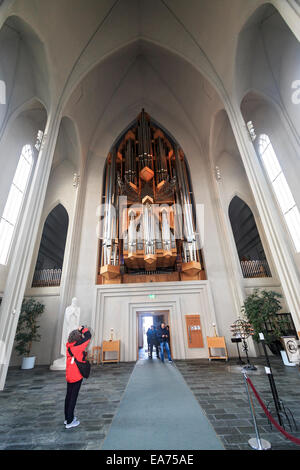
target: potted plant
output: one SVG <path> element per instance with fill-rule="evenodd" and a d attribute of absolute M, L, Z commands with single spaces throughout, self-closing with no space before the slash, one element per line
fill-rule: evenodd
<path fill-rule="evenodd" d="M 19 355 L 23 356 L 21 369 L 33 369 L 35 362 L 35 356 L 30 356 L 32 345 L 32 343 L 40 341 L 40 335 L 38 332 L 39 326 L 37 323 L 38 318 L 44 311 L 45 306 L 33 298 L 23 300 L 21 312 L 17 328 L 16 337 L 16 349 Z"/>
<path fill-rule="evenodd" d="M 257 342 L 259 342 L 259 333 L 264 333 L 265 342 L 273 354 L 280 355 L 284 349 L 280 338 L 285 334 L 288 326 L 287 321 L 278 314 L 282 307 L 279 299 L 283 297 L 278 292 L 255 289 L 255 291 L 247 297 L 242 307 L 242 311 L 254 329 L 253 339 Z"/>

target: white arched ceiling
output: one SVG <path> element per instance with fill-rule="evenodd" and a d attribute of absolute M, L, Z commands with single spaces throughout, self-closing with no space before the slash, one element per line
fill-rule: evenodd
<path fill-rule="evenodd" d="M 300 44 L 283 19 L 279 12 L 270 4 L 266 4 L 257 9 L 253 15 L 249 18 L 240 33 L 236 61 L 236 94 L 239 104 L 246 94 L 253 90 L 275 103 L 290 125 L 296 137 L 300 142 L 300 105 L 292 101 L 295 90 L 292 85 L 300 77 Z"/>
<path fill-rule="evenodd" d="M 26 66 L 31 72 L 27 79 L 31 81 L 36 96 L 49 108 L 50 102 L 50 80 L 51 76 L 47 60 L 47 54 L 43 43 L 40 38 L 28 23 L 24 22 L 19 16 L 11 16 L 6 20 L 6 25 L 17 33 L 19 37 L 19 65 L 16 72 L 20 75 L 20 79 L 26 79 L 21 75 L 23 74 Z"/>
<path fill-rule="evenodd" d="M 6 125 L 11 115 L 29 101 L 36 98 L 43 103 L 47 109 L 50 105 L 50 73 L 47 62 L 45 48 L 38 36 L 30 25 L 14 15 L 7 18 L 0 32 L 0 79 L 4 81 L 6 86 L 6 97 L 5 104 L 0 104 L 0 125 L 4 123 Z"/>
<path fill-rule="evenodd" d="M 246 92 L 253 88 L 260 88 L 266 95 L 275 96 L 276 90 L 273 82 L 263 46 L 262 35 L 262 26 L 269 16 L 273 14 L 274 8 L 271 4 L 267 3 L 259 7 L 247 20 L 243 26 L 239 35 L 237 45 L 235 69 L 236 67 L 235 80 L 235 91 L 239 104 Z"/>
<path fill-rule="evenodd" d="M 261 45 L 253 42 L 253 33 L 261 19 L 266 20 L 268 30 L 268 13 L 273 5 L 262 0 L 189 0 L 188 4 L 180 0 L 58 0 L 39 2 L 32 0 L 15 0 L 10 9 L 10 14 L 22 18 L 40 38 L 40 45 L 31 54 L 36 62 L 40 62 L 39 72 L 44 69 L 39 58 L 43 47 L 48 61 L 51 81 L 52 105 L 59 104 L 63 115 L 71 94 L 76 90 L 75 100 L 82 100 L 80 85 L 104 61 L 108 68 L 101 71 L 109 77 L 99 77 L 99 83 L 95 82 L 94 90 L 101 101 L 99 108 L 108 123 L 110 111 L 107 102 L 113 103 L 113 96 L 123 97 L 117 88 L 125 89 L 126 73 L 132 77 L 137 89 L 133 91 L 128 88 L 129 96 L 124 98 L 123 110 L 132 110 L 131 118 L 139 105 L 147 100 L 147 104 L 162 115 L 163 111 L 174 120 L 184 121 L 197 141 L 199 124 L 203 117 L 199 118 L 199 102 L 198 97 L 208 95 L 214 99 L 214 88 L 225 103 L 234 95 L 236 87 L 241 100 L 258 66 L 264 73 L 266 86 L 270 88 L 270 72 L 265 65 L 265 61 L 255 58 L 255 64 L 248 58 L 254 56 L 255 47 Z M 142 76 L 138 86 L 137 74 L 134 70 L 138 63 L 145 70 L 155 66 L 164 89 L 168 88 L 169 103 L 172 103 L 171 94 L 181 109 L 175 113 L 175 108 L 170 109 L 148 92 L 147 77 Z M 189 79 L 192 75 L 183 64 L 183 60 L 200 73 L 194 75 L 194 82 L 200 81 L 204 91 L 202 95 L 198 93 L 199 85 L 190 86 Z M 94 135 L 92 128 L 102 124 L 98 113 L 89 115 L 90 137 Z M 130 65 L 130 50 L 132 55 L 137 43 L 143 44 L 141 57 L 132 58 L 134 62 Z M 101 86 L 104 79 L 112 81 L 108 88 L 104 83 L 103 90 L 107 90 L 107 95 L 103 94 Z M 164 60 L 159 61 L 157 51 L 159 45 L 164 52 Z M 82 138 L 87 150 L 88 133 L 84 132 Z M 177 67 L 172 69 L 173 55 L 177 55 Z M 243 58 L 253 65 L 250 69 L 244 66 Z M 109 67 L 111 57 L 119 58 Z M 124 60 L 119 54 L 126 49 Z M 118 115 L 125 113 L 119 106 Z M 186 90 L 182 82 L 187 78 Z M 46 78 L 40 74 L 42 84 Z M 272 85 L 269 93 L 276 91 Z M 206 129 L 201 127 L 203 135 Z M 207 107 L 204 100 L 202 107 Z M 169 68 L 168 77 L 165 72 Z"/>
<path fill-rule="evenodd" d="M 31 145 L 33 148 L 36 143 L 38 130 L 44 130 L 46 124 L 47 116 L 46 110 L 40 102 L 36 100 L 31 100 L 20 112 L 15 114 L 9 125 L 6 129 L 2 139 L 0 141 L 0 168 L 6 171 L 0 171 L 0 214 L 2 214 L 9 192 L 22 150 L 23 146 L 27 144 Z M 37 152 L 34 152 L 35 158 L 37 157 Z"/>
<path fill-rule="evenodd" d="M 5 24 L 0 31 L 0 78 L 5 85 L 5 95 L 2 97 L 0 107 L 0 127 L 1 127 L 7 115 L 10 102 L 10 97 L 12 96 L 13 88 L 15 81 L 15 76 L 17 67 L 18 57 L 19 36 L 10 28 Z"/>
<path fill-rule="evenodd" d="M 246 122 L 251 120 L 254 126 L 256 135 L 258 136 L 263 133 L 268 135 L 274 148 L 276 154 L 296 202 L 300 207 L 299 181 L 300 164 L 298 147 L 294 145 L 294 141 L 291 137 L 291 131 L 284 118 L 281 108 L 275 105 L 271 100 L 266 98 L 260 94 L 253 92 L 249 92 L 243 99 L 241 105 L 241 110 Z M 254 144 L 258 152 L 258 138 L 255 139 Z"/>
<path fill-rule="evenodd" d="M 65 160 L 69 161 L 73 165 L 74 171 L 79 171 L 81 166 L 81 152 L 80 145 L 78 137 L 77 130 L 73 121 L 68 117 L 64 116 L 61 121 L 55 150 L 53 158 L 53 162 L 52 167 L 54 168 Z"/>
<path fill-rule="evenodd" d="M 252 194 L 244 167 L 236 142 L 228 116 L 225 110 L 220 110 L 214 117 L 212 124 L 210 142 L 210 152 L 211 164 L 215 169 L 218 168 L 219 175 L 220 179 L 219 190 L 222 195 L 223 205 L 226 208 L 233 196 L 239 193 L 247 202 L 253 209 L 254 203 Z"/>
<path fill-rule="evenodd" d="M 54 80 L 55 99 L 67 99 L 74 88 L 82 79 L 85 74 L 104 58 L 126 45 L 139 39 L 159 44 L 183 57 L 197 68 L 218 88 L 226 88 L 221 92 L 231 94 L 234 73 L 235 53 L 238 35 L 243 25 L 256 8 L 265 2 L 261 0 L 200 0 L 191 0 L 187 3 L 179 0 L 55 0 L 40 2 L 33 0 L 15 0 L 11 9 L 11 14 L 15 13 L 28 22 L 41 38 L 46 47 L 48 60 L 51 65 L 51 76 Z"/>
<path fill-rule="evenodd" d="M 103 154 L 107 153 L 118 135 L 137 115 L 143 106 L 149 114 L 171 132 L 179 142 L 183 145 L 182 139 L 191 141 L 201 149 L 205 144 L 205 138 L 209 131 L 209 117 L 213 109 L 222 104 L 217 94 L 205 78 L 192 66 L 178 56 L 165 49 L 146 41 L 138 40 L 112 55 L 103 61 L 86 76 L 74 91 L 66 108 L 65 112 L 77 122 L 84 148 Z"/>
<path fill-rule="evenodd" d="M 237 156 L 237 158 L 241 163 L 241 158 L 239 152 L 229 119 L 227 114 L 224 109 L 216 113 L 212 121 L 211 134 L 211 154 L 213 161 L 214 166 L 218 164 L 219 157 L 225 152 Z"/>

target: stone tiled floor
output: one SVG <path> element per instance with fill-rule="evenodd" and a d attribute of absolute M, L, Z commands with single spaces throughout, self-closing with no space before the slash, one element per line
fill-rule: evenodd
<path fill-rule="evenodd" d="M 243 375 L 240 367 L 236 365 L 236 361 L 232 360 L 227 363 L 215 360 L 210 363 L 206 360 L 192 360 L 188 361 L 176 361 L 177 366 L 212 424 L 215 430 L 222 440 L 226 448 L 231 450 L 250 450 L 248 440 L 255 436 Z M 292 412 L 297 425 L 298 431 L 292 431 L 286 424 L 286 430 L 300 439 L 300 375 L 299 368 L 284 366 L 280 358 L 271 357 L 271 365 L 279 397 Z M 253 395 L 258 426 L 261 438 L 268 440 L 274 450 L 285 450 L 294 449 L 300 450 L 300 446 L 294 444 L 288 440 L 274 428 L 271 429 L 263 411 Z M 264 370 L 265 361 L 260 358 L 251 360 L 257 366 L 257 371 L 249 372 L 249 376 L 255 387 L 266 404 L 272 399 L 267 376 Z"/>
<path fill-rule="evenodd" d="M 46 367 L 38 367 L 30 371 L 22 371 L 16 368 L 10 368 L 5 391 L 0 392 L 0 449 L 46 449 L 50 450 L 71 449 L 100 449 L 118 407 L 135 363 L 123 363 L 119 364 L 107 364 L 95 367 L 89 379 L 83 383 L 75 412 L 82 424 L 77 428 L 66 430 L 63 425 L 63 414 L 66 385 L 63 372 L 52 372 Z M 242 374 L 234 359 L 226 363 L 222 361 L 190 360 L 188 361 L 176 361 L 176 365 L 194 394 L 227 449 L 238 450 L 250 449 L 248 439 L 255 436 Z M 299 430 L 291 433 L 300 438 L 300 375 L 298 367 L 285 367 L 280 359 L 272 358 L 272 368 L 280 397 L 293 413 Z M 272 443 L 272 449 L 300 449 L 300 448 L 286 439 L 275 429 L 271 429 L 265 416 L 254 399 L 258 423 L 261 437 Z M 263 370 L 264 360 L 254 359 L 259 369 L 251 374 L 251 379 L 265 402 L 272 400 L 267 377 Z"/>
<path fill-rule="evenodd" d="M 76 415 L 81 422 L 80 426 L 74 429 L 66 430 L 63 424 L 64 418 L 64 402 L 66 387 L 64 372 L 51 372 L 48 367 L 37 367 L 33 370 L 22 371 L 15 368 L 9 370 L 6 389 L 0 393 L 0 449 L 34 449 L 38 450 L 85 449 L 100 449 L 102 441 L 105 437 L 134 367 L 134 363 L 121 363 L 119 364 L 107 364 L 93 367 L 91 375 L 82 385 L 80 392 L 76 409 Z"/>

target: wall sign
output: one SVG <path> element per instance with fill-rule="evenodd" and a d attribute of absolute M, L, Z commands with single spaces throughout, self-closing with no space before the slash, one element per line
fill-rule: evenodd
<path fill-rule="evenodd" d="M 188 346 L 190 348 L 202 348 L 204 347 L 202 331 L 200 317 L 200 315 L 185 315 L 187 332 Z"/>
<path fill-rule="evenodd" d="M 295 336 L 291 336 L 289 337 L 282 337 L 285 349 L 289 362 L 294 363 L 299 363 L 300 361 L 299 346 L 299 340 L 297 340 Z"/>

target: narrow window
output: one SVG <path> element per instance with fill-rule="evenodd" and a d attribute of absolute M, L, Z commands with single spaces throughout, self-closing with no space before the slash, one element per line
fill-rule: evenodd
<path fill-rule="evenodd" d="M 62 272 L 65 249 L 68 227 L 69 220 L 67 210 L 59 203 L 48 215 L 44 225 L 34 276 L 32 284 L 32 287 L 60 286 Z"/>
<path fill-rule="evenodd" d="M 0 264 L 6 265 L 7 264 L 16 226 L 18 222 L 27 187 L 30 177 L 33 165 L 33 153 L 31 145 L 24 145 L 10 190 L 3 214 L 0 220 Z"/>
<path fill-rule="evenodd" d="M 247 204 L 238 197 L 236 195 L 232 200 L 229 206 L 229 216 L 242 271 L 244 278 L 271 277 L 271 274 L 264 250 L 256 224 L 252 211 Z"/>
<path fill-rule="evenodd" d="M 289 232 L 297 252 L 300 252 L 300 215 L 299 211 L 281 167 L 269 138 L 266 134 L 259 135 L 258 147 L 258 151 L 268 176 L 272 185 L 273 190 L 279 206 L 283 215 Z"/>

